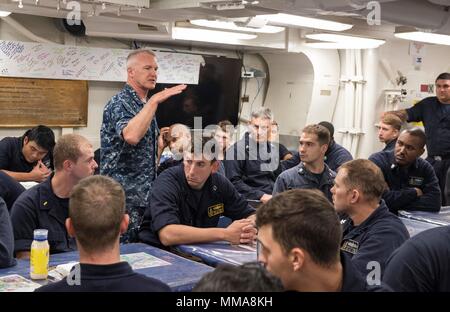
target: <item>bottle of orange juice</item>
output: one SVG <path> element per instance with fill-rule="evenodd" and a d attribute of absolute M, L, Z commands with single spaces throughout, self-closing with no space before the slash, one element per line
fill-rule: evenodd
<path fill-rule="evenodd" d="M 46 279 L 48 275 L 49 253 L 49 245 L 47 239 L 48 233 L 48 229 L 35 229 L 34 232 L 34 239 L 31 246 L 30 265 L 30 275 L 31 279 Z"/>

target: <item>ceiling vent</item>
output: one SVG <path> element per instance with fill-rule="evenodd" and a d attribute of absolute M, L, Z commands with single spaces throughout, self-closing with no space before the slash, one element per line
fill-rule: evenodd
<path fill-rule="evenodd" d="M 141 31 L 159 31 L 158 27 L 151 25 L 138 24 L 138 29 Z"/>

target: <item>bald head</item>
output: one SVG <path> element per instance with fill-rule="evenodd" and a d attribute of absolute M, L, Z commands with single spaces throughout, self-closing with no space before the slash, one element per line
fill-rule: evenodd
<path fill-rule="evenodd" d="M 174 156 L 178 156 L 182 157 L 182 155 L 188 148 L 190 144 L 191 139 L 191 135 L 190 130 L 186 125 L 177 123 L 170 126 L 169 135 L 168 137 L 169 141 L 169 147 L 172 152 Z"/>

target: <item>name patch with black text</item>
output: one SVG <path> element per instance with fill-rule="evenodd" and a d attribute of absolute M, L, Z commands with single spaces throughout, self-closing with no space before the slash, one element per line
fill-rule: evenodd
<path fill-rule="evenodd" d="M 356 254 L 359 248 L 359 242 L 352 240 L 347 240 L 342 243 L 341 250 L 344 251 L 348 252 L 354 255 L 355 254 Z"/>
<path fill-rule="evenodd" d="M 422 177 L 418 177 L 410 176 L 408 181 L 409 185 L 414 187 L 415 186 L 422 186 L 424 182 L 424 178 Z"/>

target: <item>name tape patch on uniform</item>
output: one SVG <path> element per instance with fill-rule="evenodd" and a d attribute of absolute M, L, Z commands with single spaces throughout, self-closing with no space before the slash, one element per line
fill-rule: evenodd
<path fill-rule="evenodd" d="M 224 212 L 224 205 L 223 203 L 219 203 L 208 207 L 208 217 L 213 217 L 217 215 L 223 214 Z"/>
<path fill-rule="evenodd" d="M 424 181 L 424 178 L 422 177 L 418 177 L 410 176 L 408 182 L 410 186 L 422 186 Z"/>
<path fill-rule="evenodd" d="M 344 251 L 348 252 L 352 254 L 356 254 L 359 248 L 359 242 L 352 240 L 347 240 L 342 243 L 341 250 Z"/>

